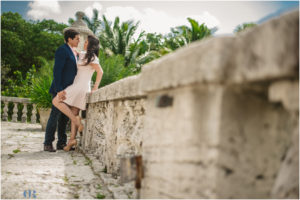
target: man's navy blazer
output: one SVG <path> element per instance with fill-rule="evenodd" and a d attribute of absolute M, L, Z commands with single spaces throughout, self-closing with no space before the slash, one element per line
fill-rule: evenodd
<path fill-rule="evenodd" d="M 49 92 L 55 96 L 57 93 L 63 90 L 67 87 L 72 84 L 77 73 L 77 68 L 76 59 L 73 52 L 68 44 L 64 44 L 57 49 L 55 53 L 55 62 L 53 72 L 54 79 L 53 79 Z"/>

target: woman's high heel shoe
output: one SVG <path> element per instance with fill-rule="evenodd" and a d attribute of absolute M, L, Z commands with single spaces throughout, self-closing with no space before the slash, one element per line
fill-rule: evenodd
<path fill-rule="evenodd" d="M 69 140 L 68 144 L 66 144 L 68 145 L 63 148 L 65 152 L 66 151 L 70 151 L 70 150 L 74 145 L 76 149 L 77 144 L 77 140 L 75 139 L 71 140 Z"/>
<path fill-rule="evenodd" d="M 80 116 L 76 116 L 77 120 L 78 120 L 80 125 L 78 127 L 78 132 L 82 132 L 84 128 L 83 124 L 81 122 L 81 117 Z"/>

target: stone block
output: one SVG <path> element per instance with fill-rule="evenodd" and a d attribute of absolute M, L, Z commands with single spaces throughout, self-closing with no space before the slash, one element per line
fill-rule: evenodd
<path fill-rule="evenodd" d="M 159 91 L 148 95 L 146 106 L 147 113 L 143 133 L 143 154 L 145 174 L 142 185 L 142 198 L 268 198 L 281 164 L 281 159 L 291 143 L 291 131 L 293 127 L 290 120 L 290 115 L 282 106 L 268 102 L 267 94 L 256 92 L 268 90 L 266 88 L 252 91 L 248 88 L 234 86 L 208 85 L 210 86 L 195 85 L 191 87 L 185 87 L 164 91 Z M 164 93 L 173 98 L 173 107 L 162 108 L 155 106 L 156 98 Z M 259 87 L 267 87 L 263 84 Z"/>
<path fill-rule="evenodd" d="M 299 110 L 299 81 L 294 81 L 285 80 L 281 81 L 278 81 L 271 84 L 269 88 L 269 97 L 270 101 L 275 102 L 282 102 L 283 106 L 288 110 L 293 111 Z"/>

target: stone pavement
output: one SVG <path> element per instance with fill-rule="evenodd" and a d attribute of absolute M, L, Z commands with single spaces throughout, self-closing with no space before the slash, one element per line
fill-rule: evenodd
<path fill-rule="evenodd" d="M 41 129 L 41 125 L 37 124 L 25 124 L 21 123 L 1 122 L 1 199 L 23 199 L 27 198 L 48 199 L 79 199 L 113 198 L 118 196 L 108 189 L 111 185 L 106 186 L 101 177 L 110 176 L 103 172 L 100 176 L 99 174 L 100 167 L 94 162 L 94 167 L 91 159 L 77 151 L 68 152 L 60 151 L 53 153 L 42 151 L 43 147 L 44 133 Z M 94 168 L 98 166 L 98 173 L 95 173 Z"/>

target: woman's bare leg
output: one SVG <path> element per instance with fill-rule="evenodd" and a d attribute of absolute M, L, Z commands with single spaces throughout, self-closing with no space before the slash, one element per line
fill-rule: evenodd
<path fill-rule="evenodd" d="M 71 147 L 75 145 L 76 147 L 77 142 L 76 137 L 77 129 L 78 129 L 74 122 L 72 120 L 71 123 L 71 133 L 70 138 L 68 144 L 64 148 L 65 151 L 69 151 L 71 148 Z M 70 107 L 70 111 L 71 110 L 73 115 L 78 116 L 79 112 L 79 109 L 75 107 Z"/>
<path fill-rule="evenodd" d="M 75 139 L 76 139 L 76 136 L 78 127 L 72 122 L 71 123 L 71 131 L 70 140 Z M 70 107 L 70 108 L 72 112 L 75 116 L 78 116 L 79 112 L 79 109 L 75 107 Z"/>
<path fill-rule="evenodd" d="M 67 116 L 71 119 L 72 123 L 74 123 L 76 126 L 80 126 L 80 122 L 76 119 L 76 115 L 74 115 L 72 111 L 69 107 L 69 106 L 64 103 L 65 102 L 60 101 L 57 95 L 53 98 L 52 102 L 53 104 L 53 105 Z"/>

